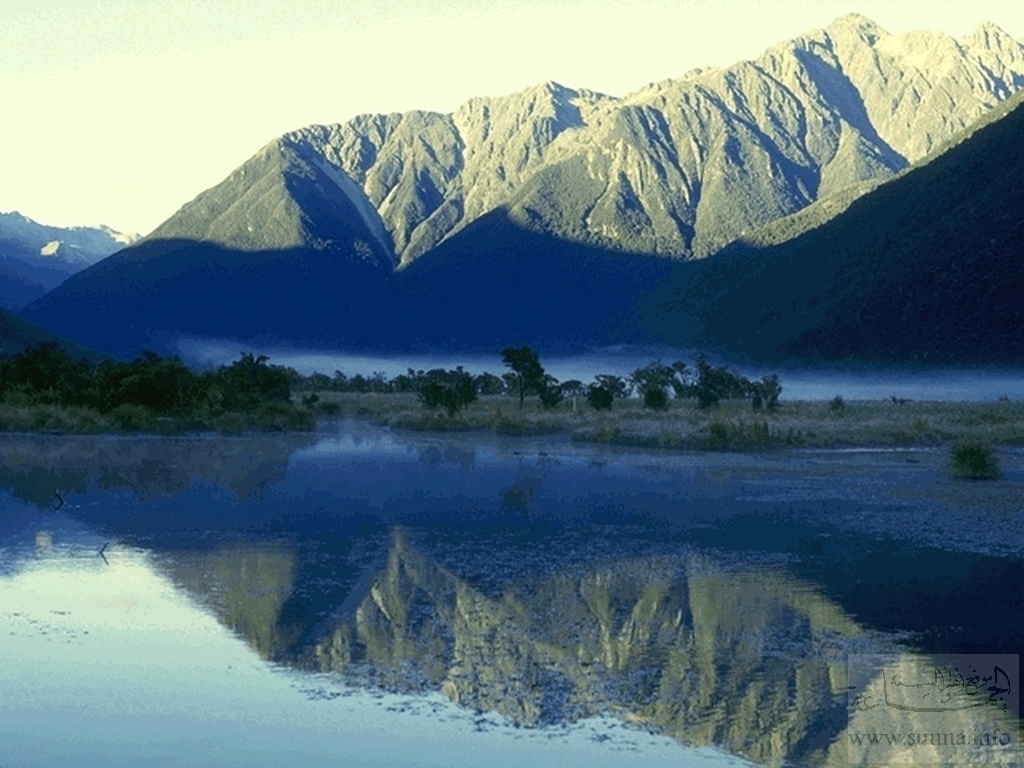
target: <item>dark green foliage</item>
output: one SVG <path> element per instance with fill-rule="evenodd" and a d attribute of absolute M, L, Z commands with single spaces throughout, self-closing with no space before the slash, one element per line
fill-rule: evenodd
<path fill-rule="evenodd" d="M 599 384 L 591 384 L 587 391 L 587 402 L 596 410 L 607 410 L 611 409 L 614 401 L 614 394 L 607 388 Z"/>
<path fill-rule="evenodd" d="M 764 407 L 771 411 L 777 410 L 778 401 L 782 391 L 782 387 L 777 374 L 772 374 L 764 377 L 759 381 L 749 382 L 749 392 L 752 408 L 757 411 Z"/>
<path fill-rule="evenodd" d="M 430 371 L 424 376 L 419 392 L 419 398 L 425 407 L 432 409 L 443 407 L 450 418 L 459 410 L 477 399 L 477 391 L 473 377 L 460 366 L 453 370 L 435 369 Z"/>
<path fill-rule="evenodd" d="M 600 374 L 595 377 L 595 385 L 607 390 L 615 399 L 623 399 L 629 397 L 632 391 L 632 387 L 628 381 L 622 377 L 616 375 L 606 374 Z"/>
<path fill-rule="evenodd" d="M 0 396 L 10 389 L 17 388 L 32 401 L 39 403 L 86 405 L 95 397 L 95 385 L 91 363 L 85 360 L 73 360 L 68 353 L 54 344 L 43 344 L 3 361 L 0 365 Z"/>
<path fill-rule="evenodd" d="M 301 414 L 291 403 L 291 383 L 301 378 L 292 369 L 268 365 L 266 357 L 243 353 L 238 361 L 213 371 L 196 374 L 175 357 L 165 359 L 148 350 L 131 362 L 74 360 L 65 352 L 54 345 L 44 345 L 7 359 L 0 359 L 0 402 L 16 405 L 47 405 L 74 406 L 105 414 L 113 425 L 125 431 L 177 431 L 214 426 L 223 414 L 237 414 L 239 424 L 261 428 L 311 428 L 311 415 L 304 410 Z M 261 415 L 268 404 L 275 405 L 275 413 L 265 417 Z"/>
<path fill-rule="evenodd" d="M 644 407 L 656 410 L 664 410 L 668 408 L 669 402 L 668 395 L 664 389 L 655 387 L 646 387 L 641 390 L 643 403 Z"/>
<path fill-rule="evenodd" d="M 585 395 L 586 391 L 586 388 L 581 380 L 571 379 L 561 383 L 561 387 L 565 395 L 572 397 L 577 397 Z"/>
<path fill-rule="evenodd" d="M 1001 475 L 992 447 L 983 441 L 977 440 L 967 440 L 954 446 L 951 461 L 952 473 L 958 478 L 975 480 L 998 479 Z"/>
<path fill-rule="evenodd" d="M 484 372 L 474 378 L 477 391 L 480 395 L 488 396 L 491 395 L 501 395 L 506 393 L 506 388 L 505 383 L 502 378 L 488 372 Z"/>
<path fill-rule="evenodd" d="M 701 354 L 696 362 L 697 378 L 694 389 L 698 407 L 703 409 L 717 405 L 721 399 L 739 399 L 747 397 L 751 390 L 751 382 L 738 373 L 725 367 L 713 367 Z"/>
<path fill-rule="evenodd" d="M 230 411 L 251 412 L 265 401 L 288 402 L 291 396 L 290 379 L 287 369 L 282 366 L 267 366 L 268 357 L 262 355 L 256 356 L 250 353 L 242 353 L 241 358 L 229 366 L 222 367 L 211 376 L 201 377 L 201 381 L 208 386 L 208 391 L 215 391 L 219 394 L 218 403 L 220 408 Z"/>
<path fill-rule="evenodd" d="M 666 409 L 669 403 L 668 394 L 669 388 L 678 393 L 686 390 L 684 381 L 679 375 L 685 371 L 686 367 L 684 363 L 677 363 L 673 365 L 663 365 L 660 360 L 655 360 L 644 367 L 635 370 L 629 380 L 631 384 L 639 393 L 645 407 L 660 410 Z M 675 366 L 682 366 L 678 370 Z"/>
<path fill-rule="evenodd" d="M 845 409 L 846 405 L 844 398 L 840 395 L 836 395 L 833 399 L 829 401 L 829 406 L 830 410 L 837 412 L 841 412 Z"/>
<path fill-rule="evenodd" d="M 511 369 L 516 390 L 519 396 L 520 408 L 523 404 L 527 392 L 535 392 L 539 394 L 544 385 L 545 372 L 539 361 L 538 353 L 527 345 L 518 348 L 508 347 L 501 351 L 503 363 Z"/>
<path fill-rule="evenodd" d="M 137 405 L 162 413 L 186 410 L 193 406 L 197 385 L 196 376 L 177 358 L 164 359 L 149 350 L 131 363 L 123 364 L 105 361 L 97 367 L 97 376 L 101 411 L 119 404 Z"/>
<path fill-rule="evenodd" d="M 540 389 L 538 393 L 541 404 L 546 409 L 550 409 L 556 407 L 564 398 L 565 394 L 557 379 L 549 374 L 545 374 Z"/>

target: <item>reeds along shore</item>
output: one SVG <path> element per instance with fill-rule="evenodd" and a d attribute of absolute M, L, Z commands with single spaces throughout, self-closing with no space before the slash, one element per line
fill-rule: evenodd
<path fill-rule="evenodd" d="M 483 396 L 451 417 L 442 410 L 427 410 L 413 393 L 353 393 L 321 392 L 312 408 L 322 417 L 361 416 L 390 427 L 434 431 L 491 431 L 502 434 L 565 434 L 575 440 L 639 446 L 705 450 L 753 450 L 783 447 L 847 447 L 930 446 L 970 441 L 984 445 L 1024 445 L 1024 402 L 849 401 L 782 401 L 775 410 L 753 410 L 746 400 L 723 400 L 717 406 L 701 409 L 691 399 L 673 399 L 663 411 L 647 408 L 636 398 L 617 400 L 611 410 L 596 410 L 587 405 L 584 398 L 568 398 L 549 410 L 533 399 L 520 407 L 517 399 L 506 395 Z"/>
<path fill-rule="evenodd" d="M 290 403 L 266 403 L 246 414 L 199 412 L 169 416 L 138 406 L 123 406 L 106 413 L 80 406 L 0 403 L 0 432 L 79 434 L 124 433 L 169 434 L 216 432 L 227 434 L 274 431 L 311 431 L 321 421 L 356 416 L 393 428 L 440 432 L 479 431 L 510 435 L 562 435 L 577 441 L 690 450 L 761 450 L 790 447 L 818 448 L 973 445 L 971 457 L 999 445 L 1024 445 L 1024 402 L 846 401 L 838 408 L 834 401 L 782 401 L 775 410 L 753 410 L 746 400 L 723 400 L 716 406 L 700 409 L 693 400 L 672 400 L 664 410 L 647 409 L 638 398 L 616 400 L 610 410 L 594 410 L 583 397 L 569 398 L 549 409 L 533 399 L 520 406 L 516 397 L 505 395 L 482 396 L 450 417 L 443 409 L 427 409 L 415 393 L 354 393 L 318 392 L 315 399 L 308 393 L 296 393 Z M 957 472 L 963 477 L 991 475 L 991 471 L 962 469 Z"/>

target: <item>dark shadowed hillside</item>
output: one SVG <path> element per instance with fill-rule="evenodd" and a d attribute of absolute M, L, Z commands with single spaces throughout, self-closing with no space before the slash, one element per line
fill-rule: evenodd
<path fill-rule="evenodd" d="M 332 336 L 340 344 L 362 344 L 366 335 L 378 335 L 380 291 L 394 268 L 389 245 L 373 210 L 350 183 L 300 148 L 281 141 L 272 143 L 220 184 L 197 197 L 147 238 L 70 278 L 24 311 L 25 316 L 76 340 L 116 354 L 133 354 L 145 346 L 159 348 L 179 333 L 307 341 Z"/>
<path fill-rule="evenodd" d="M 96 354 L 91 350 L 84 349 L 35 324 L 14 315 L 6 310 L 0 309 L 0 356 L 7 356 L 20 354 L 30 348 L 44 344 L 54 344 L 66 350 L 74 357 L 92 357 Z"/>
<path fill-rule="evenodd" d="M 548 348 L 581 348 L 636 338 L 639 331 L 635 322 L 639 297 L 650 294 L 671 273 L 671 261 L 650 256 L 609 251 L 555 238 L 516 224 L 502 211 L 494 211 L 395 275 L 389 298 L 389 316 L 397 321 L 388 343 L 396 348 L 471 349 L 494 349 L 503 344 L 527 342 Z"/>
<path fill-rule="evenodd" d="M 1024 212 L 1016 185 L 1023 176 L 1021 97 L 1011 95 L 1024 80 L 1021 44 L 989 25 L 960 43 L 936 32 L 891 36 L 863 17 L 851 16 L 730 69 L 696 72 L 617 100 L 548 83 L 505 98 L 473 100 L 451 115 L 420 112 L 358 117 L 343 125 L 313 126 L 273 141 L 215 187 L 200 194 L 148 237 L 75 275 L 22 310 L 25 317 L 78 342 L 130 357 L 146 346 L 168 352 L 181 334 L 359 350 L 411 351 L 493 349 L 520 342 L 554 348 L 664 343 L 762 359 L 859 359 L 936 362 L 1022 361 L 1021 255 Z M 26 301 L 32 285 L 10 286 Z"/>
<path fill-rule="evenodd" d="M 701 264 L 684 264 L 645 310 L 644 323 L 656 339 L 670 343 L 702 343 L 757 359 L 859 359 L 935 362 L 1021 362 L 1024 355 L 1024 200 L 1019 191 L 1024 173 L 1024 109 L 1016 96 L 958 141 L 937 151 L 922 163 L 856 201 L 836 216 L 814 227 L 800 222 L 803 234 L 790 241 L 766 247 L 741 242 Z"/>

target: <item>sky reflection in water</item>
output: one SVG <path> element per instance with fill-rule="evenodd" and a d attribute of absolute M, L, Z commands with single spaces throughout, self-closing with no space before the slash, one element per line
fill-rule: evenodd
<path fill-rule="evenodd" d="M 936 557 L 938 549 L 889 542 L 870 530 L 872 515 L 958 524 L 954 512 L 926 497 L 894 502 L 901 488 L 943 483 L 932 458 L 908 465 L 901 456 L 854 456 L 840 473 L 827 457 L 676 456 L 609 451 L 541 441 L 400 437 L 351 425 L 345 432 L 296 443 L 274 438 L 164 441 L 2 437 L 0 545 L 0 735 L 8 763 L 27 765 L 238 765 L 335 764 L 340 755 L 358 764 L 480 764 L 480 754 L 491 764 L 697 764 L 746 758 L 838 764 L 845 709 L 845 655 L 916 648 L 931 650 L 1010 638 L 982 621 L 967 632 L 949 634 L 928 611 L 891 620 L 870 607 L 899 574 L 899 560 L 932 564 L 912 576 L 976 600 L 1001 598 L 998 585 L 1019 566 L 1020 551 L 993 555 L 984 535 L 967 540 L 955 558 Z M 843 572 L 868 563 L 877 573 L 854 581 Z M 52 489 L 61 488 L 68 504 L 56 512 Z M 621 727 L 620 720 L 638 723 L 651 732 Z"/>

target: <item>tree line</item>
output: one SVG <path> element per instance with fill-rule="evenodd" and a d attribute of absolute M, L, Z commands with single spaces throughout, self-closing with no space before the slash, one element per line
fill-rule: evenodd
<path fill-rule="evenodd" d="M 96 362 L 86 359 L 76 359 L 54 344 L 43 344 L 14 356 L 0 359 L 0 402 L 18 406 L 49 405 L 78 406 L 106 414 L 133 408 L 142 409 L 159 416 L 220 415 L 226 413 L 249 414 L 269 407 L 290 408 L 295 372 L 282 366 L 270 365 L 266 356 L 242 353 L 239 360 L 210 371 L 194 372 L 177 357 L 163 357 L 148 350 L 129 363 L 107 359 Z"/>
<path fill-rule="evenodd" d="M 657 359 L 625 376 L 598 373 L 590 384 L 574 379 L 560 381 L 545 370 L 536 351 L 527 345 L 502 349 L 501 356 L 507 372 L 500 376 L 486 372 L 474 376 L 459 366 L 454 369 L 413 370 L 389 379 L 383 371 L 365 377 L 360 374 L 350 377 L 340 371 L 329 377 L 321 373 L 297 377 L 294 383 L 298 390 L 316 391 L 396 393 L 403 392 L 416 393 L 424 406 L 431 409 L 442 408 L 452 415 L 481 396 L 502 395 L 515 397 L 522 408 L 528 398 L 536 397 L 543 408 L 552 409 L 570 397 L 576 403 L 583 401 L 596 410 L 610 410 L 616 401 L 637 395 L 647 409 L 662 410 L 668 408 L 672 399 L 694 400 L 698 408 L 711 408 L 721 400 L 746 399 L 753 408 L 775 410 L 783 388 L 776 374 L 753 381 L 724 366 L 714 366 L 700 355 L 692 368 L 682 361 L 665 364 Z"/>
<path fill-rule="evenodd" d="M 350 377 L 337 370 L 332 378 L 320 373 L 305 376 L 288 367 L 270 364 L 267 356 L 243 352 L 238 360 L 210 371 L 194 372 L 177 357 L 163 357 L 148 350 L 132 361 L 75 359 L 54 344 L 45 344 L 8 358 L 0 358 L 0 402 L 15 405 L 53 404 L 89 408 L 105 414 L 126 408 L 141 408 L 156 415 L 173 416 L 196 414 L 252 413 L 269 406 L 290 407 L 293 391 L 415 393 L 426 408 L 442 408 L 451 416 L 481 396 L 504 395 L 516 398 L 520 406 L 535 396 L 542 407 L 551 410 L 570 397 L 575 407 L 581 400 L 596 410 L 610 410 L 616 401 L 636 395 L 645 407 L 662 411 L 674 399 L 694 400 L 698 408 L 709 408 L 726 399 L 747 399 L 754 409 L 776 409 L 783 388 L 776 374 L 753 382 L 730 368 L 713 366 L 701 355 L 692 368 L 681 360 L 666 365 L 657 359 L 625 376 L 599 373 L 589 385 L 575 379 L 560 381 L 545 370 L 536 351 L 527 345 L 502 349 L 501 356 L 507 371 L 500 376 L 487 372 L 474 376 L 460 366 L 453 369 L 414 370 L 389 378 L 382 372 Z M 312 406 L 319 400 L 314 393 L 302 398 L 303 405 Z"/>

